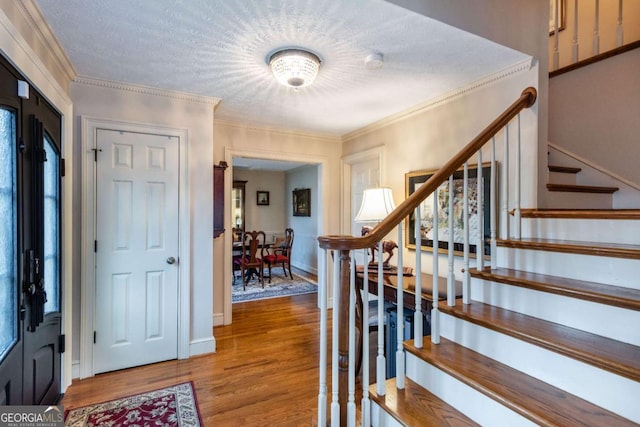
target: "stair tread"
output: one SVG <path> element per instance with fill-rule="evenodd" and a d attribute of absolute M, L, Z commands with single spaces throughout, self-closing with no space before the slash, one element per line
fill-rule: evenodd
<path fill-rule="evenodd" d="M 459 302 L 453 307 L 442 305 L 441 311 L 487 328 L 533 344 L 636 381 L 640 381 L 640 347 L 559 324 L 475 301 L 470 304 L 463 304 Z"/>
<path fill-rule="evenodd" d="M 407 351 L 442 370 L 453 377 L 484 394 L 539 425 L 585 426 L 585 422 L 591 426 L 629 426 L 628 420 L 546 383 L 446 339 L 441 338 L 440 344 L 434 344 L 429 340 L 425 340 L 422 349 L 415 348 L 412 341 L 405 342 L 404 346 Z"/>
<path fill-rule="evenodd" d="M 579 173 L 582 169 L 580 168 L 555 165 L 548 165 L 548 170 L 551 172 L 567 173 L 571 174 L 575 174 Z"/>
<path fill-rule="evenodd" d="M 470 275 L 476 278 L 528 288 L 544 292 L 552 293 L 628 309 L 640 311 L 640 289 L 636 289 L 593 282 L 578 280 L 512 269 L 502 268 L 493 269 L 489 267 L 482 270 L 470 269 Z"/>
<path fill-rule="evenodd" d="M 590 193 L 603 193 L 608 194 L 613 193 L 619 190 L 619 187 L 597 186 L 576 185 L 566 184 L 559 184 L 547 183 L 547 189 L 551 191 L 579 192 Z"/>
<path fill-rule="evenodd" d="M 617 257 L 621 258 L 640 259 L 640 245 L 615 243 L 579 241 L 535 238 L 523 238 L 519 239 L 496 239 L 497 246 L 525 249 L 542 250 L 557 252 L 571 253 L 587 255 Z"/>
<path fill-rule="evenodd" d="M 445 426 L 475 426 L 479 425 L 439 398 L 410 379 L 405 378 L 405 388 L 401 390 L 396 388 L 396 378 L 386 379 L 386 393 L 383 397 L 377 394 L 375 384 L 370 386 L 369 391 L 370 398 L 402 424 L 406 426 L 430 425 Z"/>
<path fill-rule="evenodd" d="M 520 214 L 522 218 L 555 218 L 588 219 L 623 219 L 640 220 L 640 209 L 521 209 Z"/>

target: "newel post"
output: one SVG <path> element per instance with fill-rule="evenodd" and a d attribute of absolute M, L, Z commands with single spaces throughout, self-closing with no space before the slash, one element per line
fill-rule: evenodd
<path fill-rule="evenodd" d="M 347 426 L 348 380 L 349 342 L 349 305 L 350 301 L 349 297 L 350 289 L 350 250 L 340 250 L 339 263 L 340 261 L 340 291 L 337 297 L 339 300 L 339 340 L 338 348 L 339 358 L 338 362 L 339 366 L 339 392 L 340 414 L 340 426 Z"/>

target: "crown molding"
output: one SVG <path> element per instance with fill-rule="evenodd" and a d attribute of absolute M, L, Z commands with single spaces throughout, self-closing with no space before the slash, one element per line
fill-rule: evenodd
<path fill-rule="evenodd" d="M 516 74 L 530 70 L 534 64 L 534 59 L 530 57 L 511 66 L 475 81 L 428 101 L 378 121 L 352 132 L 343 135 L 342 140 L 346 141 L 357 138 L 424 112 L 429 109 L 433 108 L 465 95 L 470 92 Z"/>
<path fill-rule="evenodd" d="M 246 130 L 251 130 L 259 132 L 266 132 L 279 135 L 309 138 L 325 140 L 332 142 L 342 142 L 340 135 L 326 134 L 315 133 L 299 131 L 288 129 L 279 128 L 257 125 L 259 124 L 250 124 L 236 121 L 214 118 L 214 125 L 218 125 Z"/>
<path fill-rule="evenodd" d="M 40 9 L 34 0 L 23 0 L 15 3 L 18 10 L 29 24 L 34 34 L 51 55 L 67 79 L 67 82 L 71 82 L 77 75 L 77 73 L 65 51 L 60 44 L 53 31 L 44 17 Z"/>
<path fill-rule="evenodd" d="M 218 98 L 204 96 L 181 92 L 165 90 L 141 85 L 130 84 L 82 76 L 77 76 L 73 81 L 74 83 L 110 89 L 120 90 L 134 93 L 157 96 L 186 101 L 210 105 L 214 105 L 214 110 L 221 100 Z"/>

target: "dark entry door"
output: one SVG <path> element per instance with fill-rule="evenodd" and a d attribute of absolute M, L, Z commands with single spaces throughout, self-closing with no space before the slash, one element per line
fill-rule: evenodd
<path fill-rule="evenodd" d="M 0 404 L 50 404 L 58 401 L 60 394 L 61 368 L 61 353 L 64 349 L 64 339 L 61 335 L 61 242 L 60 209 L 61 202 L 60 115 L 31 87 L 28 99 L 17 95 L 18 81 L 23 80 L 17 71 L 1 57 L 0 59 L 0 209 L 2 216 L 0 223 Z"/>

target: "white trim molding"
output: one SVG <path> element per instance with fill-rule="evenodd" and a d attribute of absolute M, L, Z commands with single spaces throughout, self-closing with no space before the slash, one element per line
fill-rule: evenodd
<path fill-rule="evenodd" d="M 209 97 L 175 91 L 164 90 L 147 86 L 124 83 L 100 79 L 83 76 L 77 76 L 73 81 L 74 83 L 95 86 L 110 89 L 120 90 L 139 94 L 143 94 L 163 97 L 185 101 L 200 103 L 204 104 L 213 105 L 215 109 L 221 100 L 219 98 Z"/>

